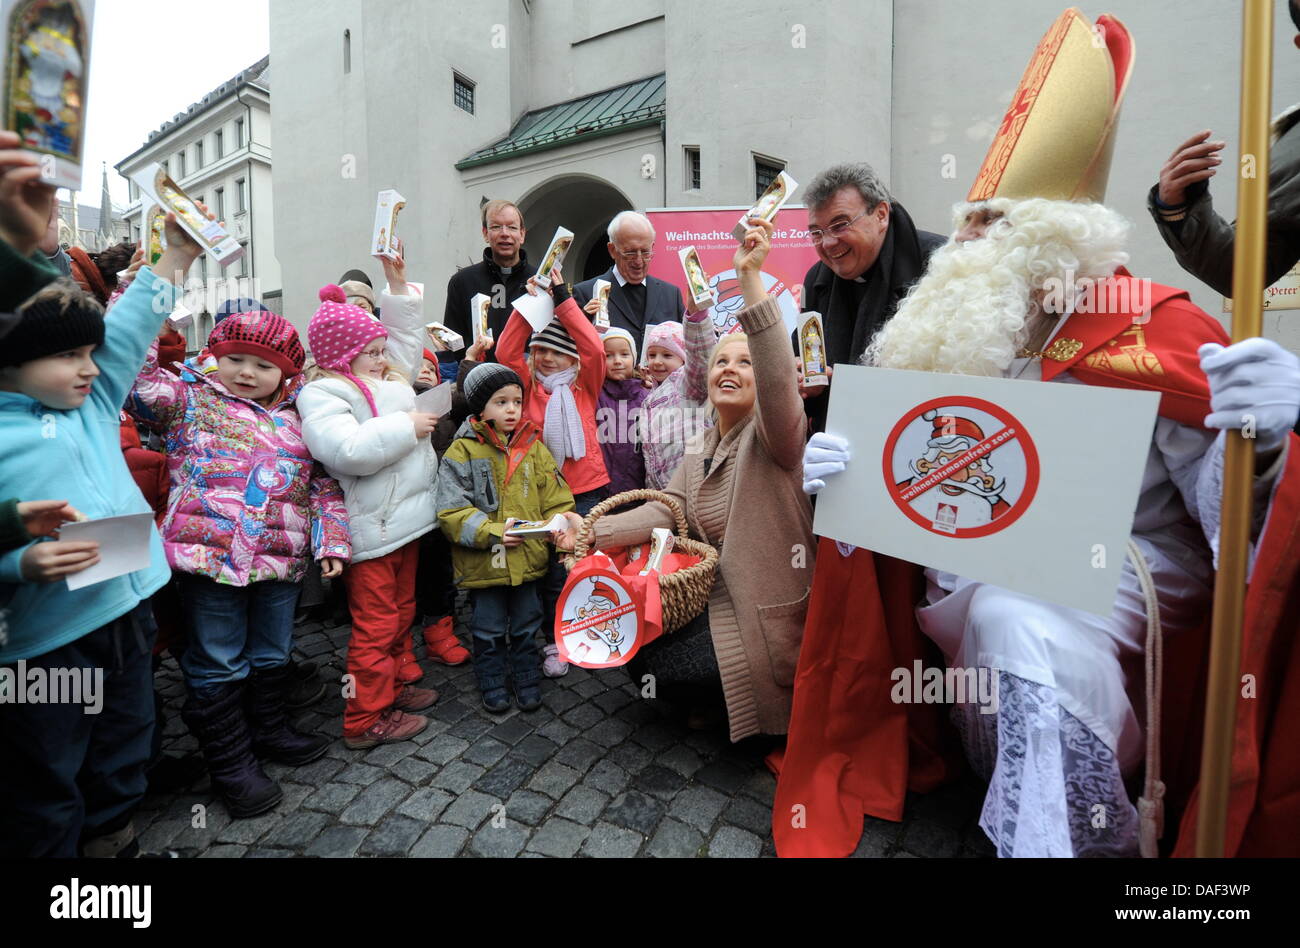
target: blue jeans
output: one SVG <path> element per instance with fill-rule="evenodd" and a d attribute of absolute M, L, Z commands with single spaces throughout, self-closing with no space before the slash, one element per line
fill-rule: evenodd
<path fill-rule="evenodd" d="M 243 587 L 219 583 L 206 577 L 189 574 L 177 574 L 187 623 L 187 645 L 180 662 L 188 687 L 202 696 L 204 689 L 247 679 L 252 668 L 267 669 L 282 666 L 289 661 L 299 584 L 276 581 L 255 582 Z"/>
<path fill-rule="evenodd" d="M 155 723 L 151 655 L 156 629 L 148 600 L 118 619 L 54 651 L 24 660 L 29 679 L 34 669 L 59 670 L 62 676 L 81 669 L 91 670 L 91 682 L 102 675 L 94 701 L 35 704 L 4 704 L 0 714 L 0 857 L 77 858 L 79 842 L 122 829 L 144 796 Z"/>
<path fill-rule="evenodd" d="M 516 689 L 539 682 L 541 656 L 534 639 L 542 621 L 542 610 L 538 592 L 539 579 L 516 586 L 501 586 L 469 590 L 472 612 L 470 629 L 474 650 L 474 665 L 481 693 L 505 687 L 507 671 L 511 672 Z"/>

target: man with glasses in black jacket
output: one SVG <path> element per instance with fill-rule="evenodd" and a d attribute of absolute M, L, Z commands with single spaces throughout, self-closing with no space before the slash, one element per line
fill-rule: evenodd
<path fill-rule="evenodd" d="M 905 209 L 893 200 L 873 169 L 865 163 L 833 165 L 816 176 L 805 193 L 810 235 L 820 260 L 806 273 L 801 309 L 821 313 L 825 330 L 827 365 L 858 362 L 873 336 L 894 313 L 901 299 L 923 272 L 931 253 L 947 241 L 943 236 L 917 229 Z M 829 387 L 819 386 L 809 389 L 799 388 L 815 430 L 823 430 L 829 401 Z"/>
<path fill-rule="evenodd" d="M 512 311 L 512 302 L 525 292 L 525 283 L 537 270 L 529 263 L 523 246 L 526 235 L 522 213 L 514 203 L 503 200 L 493 200 L 482 206 L 482 232 L 486 245 L 482 261 L 457 271 L 448 283 L 443 324 L 463 337 L 466 348 L 446 353 L 448 362 L 463 360 L 466 350 L 476 340 L 470 311 L 472 298 L 479 293 L 492 297 L 488 322 L 494 339 L 498 339 Z M 482 357 L 484 361 L 496 361 L 495 352 L 490 348 Z"/>

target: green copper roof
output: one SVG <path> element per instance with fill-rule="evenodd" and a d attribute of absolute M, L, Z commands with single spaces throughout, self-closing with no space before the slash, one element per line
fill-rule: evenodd
<path fill-rule="evenodd" d="M 665 75 L 660 74 L 566 102 L 529 112 L 519 120 L 506 138 L 474 152 L 456 164 L 456 169 L 464 169 L 529 153 L 658 123 L 665 115 Z"/>

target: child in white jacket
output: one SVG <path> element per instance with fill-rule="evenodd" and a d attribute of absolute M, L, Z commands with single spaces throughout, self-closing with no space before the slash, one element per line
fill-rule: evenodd
<path fill-rule="evenodd" d="M 409 631 L 416 617 L 415 582 L 420 537 L 437 526 L 432 485 L 435 481 L 438 460 L 428 438 L 438 419 L 434 414 L 416 411 L 411 381 L 418 373 L 423 350 L 422 299 L 417 288 L 406 283 L 404 260 L 382 260 L 389 285 L 381 297 L 382 323 L 360 307 L 348 304 L 343 289 L 332 284 L 320 290 L 321 305 L 309 324 L 308 338 L 318 377 L 302 389 L 297 400 L 307 447 L 343 488 L 352 535 L 353 559 L 344 576 L 353 623 L 347 661 L 352 687 L 345 709 L 343 736 L 348 747 L 363 748 L 411 738 L 428 724 L 426 717 L 409 713 L 430 707 L 437 699 L 436 691 L 413 687 L 423 674 L 414 658 Z"/>

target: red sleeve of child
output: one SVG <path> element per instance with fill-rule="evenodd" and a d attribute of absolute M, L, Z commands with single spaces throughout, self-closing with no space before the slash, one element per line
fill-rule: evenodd
<path fill-rule="evenodd" d="M 525 358 L 528 341 L 531 337 L 531 326 L 517 310 L 512 311 L 496 345 L 496 354 L 499 362 L 516 372 L 524 383 L 526 391 L 530 386 L 531 376 Z"/>
<path fill-rule="evenodd" d="M 575 341 L 581 361 L 578 383 L 594 400 L 598 395 L 605 381 L 606 369 L 606 357 L 603 343 L 592 321 L 572 298 L 567 298 L 555 308 L 555 313 L 570 336 Z"/>

